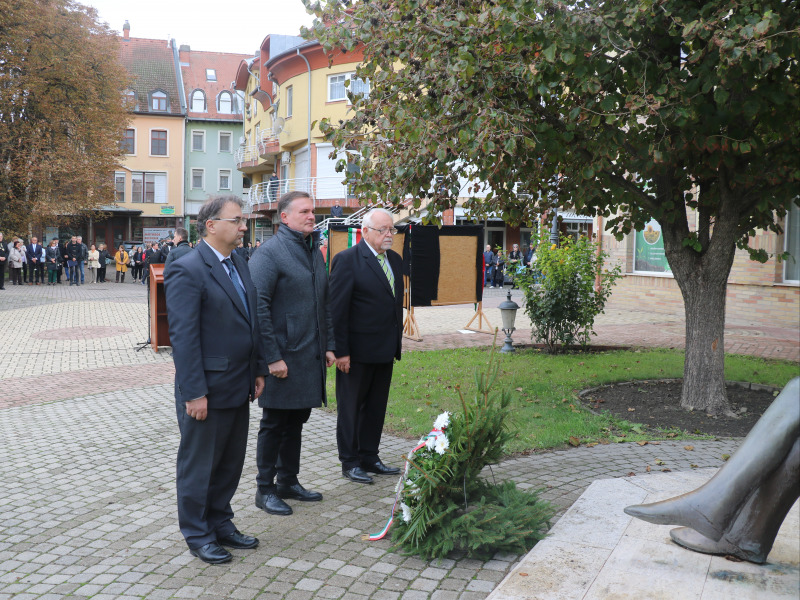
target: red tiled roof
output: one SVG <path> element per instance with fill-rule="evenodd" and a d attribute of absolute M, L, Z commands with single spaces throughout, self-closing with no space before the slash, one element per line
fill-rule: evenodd
<path fill-rule="evenodd" d="M 220 114 L 217 109 L 217 98 L 220 92 L 227 90 L 235 97 L 235 93 L 232 84 L 236 77 L 237 69 L 243 60 L 250 59 L 253 55 L 187 50 L 181 50 L 179 55 L 186 98 L 189 118 L 198 118 L 232 120 L 242 120 L 242 106 L 238 106 L 239 114 Z M 206 96 L 206 112 L 191 112 L 191 93 L 197 89 L 203 90 Z M 216 73 L 216 81 L 208 81 L 206 77 L 206 69 L 214 69 Z"/>
<path fill-rule="evenodd" d="M 149 110 L 149 94 L 157 90 L 163 90 L 168 95 L 168 107 L 167 114 L 182 115 L 180 96 L 182 92 L 178 88 L 177 78 L 174 61 L 173 51 L 167 40 L 160 40 L 140 38 L 120 39 L 120 61 L 134 77 L 134 81 L 132 85 L 136 98 L 135 112 L 154 112 Z"/>

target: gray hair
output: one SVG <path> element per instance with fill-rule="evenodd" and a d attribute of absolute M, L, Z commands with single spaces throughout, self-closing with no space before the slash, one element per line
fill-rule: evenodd
<path fill-rule="evenodd" d="M 243 208 L 244 204 L 242 198 L 234 195 L 221 195 L 210 198 L 200 209 L 198 213 L 196 226 L 199 237 L 206 237 L 207 233 L 205 222 L 208 220 L 212 220 L 217 218 L 227 204 L 231 203 Z"/>
<path fill-rule="evenodd" d="M 362 219 L 362 228 L 368 227 L 372 227 L 372 219 L 374 214 L 381 213 L 387 215 L 393 222 L 394 216 L 391 212 L 383 208 L 374 208 L 369 211 Z"/>

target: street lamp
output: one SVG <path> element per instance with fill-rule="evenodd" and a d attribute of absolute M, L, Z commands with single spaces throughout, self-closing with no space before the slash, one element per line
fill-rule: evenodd
<path fill-rule="evenodd" d="M 499 305 L 499 309 L 501 313 L 502 323 L 502 330 L 506 336 L 503 347 L 500 350 L 501 353 L 514 353 L 515 349 L 512 344 L 511 334 L 515 331 L 515 323 L 516 313 L 520 306 L 511 300 L 511 292 L 508 291 L 506 300 Z"/>

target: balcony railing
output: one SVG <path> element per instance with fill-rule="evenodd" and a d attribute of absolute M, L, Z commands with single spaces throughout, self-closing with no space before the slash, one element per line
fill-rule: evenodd
<path fill-rule="evenodd" d="M 263 182 L 253 185 L 250 189 L 250 197 L 252 204 L 276 204 L 282 194 L 292 191 L 303 191 L 309 193 L 316 205 L 316 200 L 344 200 L 348 197 L 347 186 L 342 183 L 342 176 L 296 178 L 272 182 Z"/>
<path fill-rule="evenodd" d="M 259 149 L 258 145 L 252 145 L 248 146 L 240 146 L 235 153 L 235 159 L 238 168 L 244 163 L 258 161 L 260 157 L 259 154 Z"/>

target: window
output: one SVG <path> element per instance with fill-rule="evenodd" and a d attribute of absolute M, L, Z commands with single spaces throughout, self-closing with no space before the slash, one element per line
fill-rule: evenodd
<path fill-rule="evenodd" d="M 206 112 L 206 101 L 204 92 L 201 90 L 193 90 L 191 97 L 191 112 Z"/>
<path fill-rule="evenodd" d="M 218 97 L 219 109 L 219 113 L 224 114 L 233 114 L 232 97 L 229 92 L 221 92 Z"/>
<path fill-rule="evenodd" d="M 205 152 L 205 131 L 192 131 L 192 143 L 191 150 L 197 152 Z"/>
<path fill-rule="evenodd" d="M 151 110 L 156 111 L 167 111 L 167 95 L 162 91 L 154 91 L 151 96 Z"/>
<path fill-rule="evenodd" d="M 207 81 L 209 81 L 213 82 L 217 81 L 217 78 L 215 69 L 206 69 L 206 77 Z"/>
<path fill-rule="evenodd" d="M 136 97 L 134 91 L 130 90 L 126 90 L 124 93 L 126 108 L 129 110 L 134 110 L 137 108 L 136 103 Z"/>
<path fill-rule="evenodd" d="M 163 204 L 167 203 L 166 185 L 167 181 L 167 177 L 165 173 L 134 172 L 131 176 L 132 184 L 132 202 L 155 203 Z"/>
<path fill-rule="evenodd" d="M 671 274 L 671 269 L 668 263 L 664 250 L 662 233 L 660 224 L 655 220 L 651 220 L 645 227 L 644 231 L 636 231 L 634 234 L 634 272 L 642 272 L 650 274 L 660 273 L 663 274 Z"/>
<path fill-rule="evenodd" d="M 369 97 L 370 87 L 369 80 L 360 79 L 355 77 L 353 73 L 346 73 L 344 74 L 332 75 L 328 77 L 328 101 L 333 101 L 346 100 L 348 88 L 351 93 L 363 95 L 365 97 Z M 349 81 L 349 87 L 344 86 L 346 81 Z"/>
<path fill-rule="evenodd" d="M 163 130 L 151 130 L 151 150 L 150 154 L 156 156 L 167 156 L 167 131 Z"/>
<path fill-rule="evenodd" d="M 784 262 L 784 282 L 800 284 L 800 207 L 794 204 L 792 204 L 786 216 L 785 237 L 785 251 L 791 255 Z"/>
<path fill-rule="evenodd" d="M 125 172 L 115 172 L 115 203 L 125 203 Z"/>
<path fill-rule="evenodd" d="M 292 117 L 293 113 L 293 86 L 288 86 L 286 92 L 286 118 Z"/>
<path fill-rule="evenodd" d="M 197 189 L 201 190 L 204 189 L 204 169 L 200 168 L 192 168 L 191 171 L 191 189 Z"/>
<path fill-rule="evenodd" d="M 231 169 L 224 169 L 219 171 L 219 181 L 218 190 L 231 190 Z"/>
<path fill-rule="evenodd" d="M 124 132 L 123 138 L 121 142 L 121 147 L 124 153 L 130 155 L 135 154 L 135 129 L 126 129 Z"/>
<path fill-rule="evenodd" d="M 228 153 L 232 152 L 232 132 L 219 132 L 219 153 Z"/>

